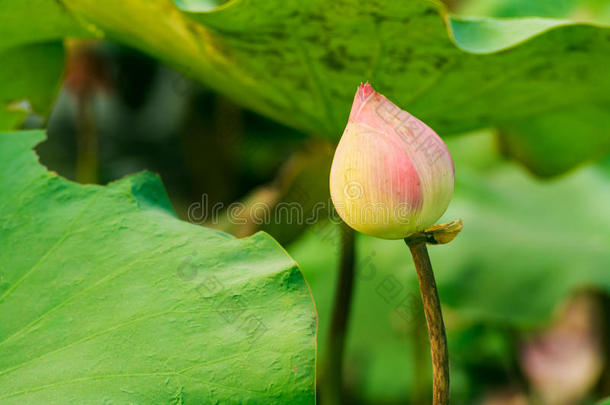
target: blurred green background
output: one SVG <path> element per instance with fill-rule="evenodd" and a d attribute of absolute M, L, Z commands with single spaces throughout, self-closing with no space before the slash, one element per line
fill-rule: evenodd
<path fill-rule="evenodd" d="M 608 155 L 572 168 L 563 174 L 542 179 L 508 156 L 513 148 L 491 128 L 445 137 L 456 166 L 455 196 L 443 220 L 464 219 L 465 229 L 451 245 L 430 248 L 446 319 L 450 349 L 453 404 L 591 404 L 610 395 L 610 159 Z M 329 214 L 328 175 L 334 144 L 325 137 L 313 137 L 255 113 L 136 50 L 110 42 L 70 40 L 67 45 L 67 64 L 62 86 L 47 121 L 34 113 L 25 118 L 24 128 L 47 127 L 48 139 L 36 149 L 44 166 L 78 182 L 105 184 L 141 169 L 159 172 L 175 209 L 183 219 L 245 236 L 264 229 L 277 239 L 298 262 L 312 290 L 319 315 L 318 366 L 323 364 L 341 243 L 340 228 Z M 357 234 L 357 274 L 345 362 L 345 382 L 351 404 L 427 403 L 430 389 L 429 350 L 413 264 L 402 241 L 384 241 Z M 569 18 L 602 24 L 610 20 L 610 4 L 602 1 L 493 1 L 471 0 L 449 4 L 455 12 L 473 16 Z M 307 218 L 321 202 L 324 208 L 319 220 L 311 224 L 275 219 L 259 225 L 245 214 L 243 223 L 234 223 L 222 209 L 218 221 L 189 216 L 189 208 L 203 200 L 207 207 L 241 201 L 250 206 L 262 202 L 272 207 L 282 202 L 302 204 Z M 610 134 L 602 130 L 594 135 L 606 143 Z M 563 154 L 554 158 L 570 160 L 570 148 Z M 578 126 L 568 136 L 580 136 Z"/>

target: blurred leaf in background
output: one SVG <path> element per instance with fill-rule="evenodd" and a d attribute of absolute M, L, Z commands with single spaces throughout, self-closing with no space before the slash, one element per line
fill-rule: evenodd
<path fill-rule="evenodd" d="M 50 43 L 46 44 L 36 44 L 7 49 L 0 48 L 0 79 L 2 83 L 0 87 L 0 130 L 12 129 L 20 126 L 28 114 L 35 113 L 46 115 L 50 111 L 50 106 L 56 94 L 63 69 L 64 59 L 64 52 L 61 43 Z"/>
<path fill-rule="evenodd" d="M 315 133 L 327 133 L 336 139 L 346 118 L 355 83 L 370 79 L 380 91 L 445 135 L 491 125 L 506 129 L 506 152 L 522 161 L 538 175 L 551 175 L 562 172 L 584 161 L 610 152 L 610 132 L 606 126 L 610 109 L 606 97 L 597 91 L 608 86 L 604 72 L 591 67 L 605 65 L 591 62 L 592 58 L 605 58 L 607 43 L 602 30 L 579 26 L 567 26 L 565 21 L 543 20 L 485 20 L 449 17 L 449 35 L 437 13 L 444 12 L 431 3 L 414 1 L 406 4 L 340 2 L 332 5 L 317 1 L 305 9 L 292 9 L 286 5 L 279 12 L 270 2 L 255 8 L 252 4 L 236 3 L 215 12 L 194 14 L 200 22 L 225 38 L 223 43 L 234 49 L 230 58 L 240 61 L 244 77 L 254 77 L 267 88 L 266 97 L 274 96 L 272 89 L 283 92 L 286 102 L 298 100 L 299 113 L 289 116 L 291 120 L 305 118 L 308 122 L 296 125 Z M 581 109 L 583 101 L 604 115 L 592 120 L 590 115 L 581 116 L 572 110 L 576 103 Z M 555 120 L 547 114 L 563 114 L 568 127 L 536 125 L 538 119 Z M 536 146 L 540 137 L 555 148 L 549 153 Z M 579 150 L 568 159 L 555 158 L 552 153 L 569 154 L 575 147 Z M 570 130 L 587 120 L 589 127 L 581 128 L 576 138 Z M 477 54 L 504 51 L 489 55 L 471 55 L 463 50 Z M 528 130 L 532 120 L 537 131 Z M 291 26 L 300 26 L 296 33 Z M 481 89 L 473 94 L 471 88 Z M 563 129 L 559 137 L 556 129 Z"/>
<path fill-rule="evenodd" d="M 0 0 L 0 73 L 0 130 L 15 128 L 21 125 L 26 115 L 32 112 L 44 115 L 50 111 L 50 106 L 57 92 L 64 63 L 63 49 L 60 41 L 65 37 L 89 35 L 87 30 L 83 29 L 60 3 L 46 0 L 37 0 L 26 2 L 10 0 Z"/>
<path fill-rule="evenodd" d="M 494 17 L 508 18 L 519 17 L 542 17 L 562 19 L 568 19 L 576 21 L 603 24 L 610 22 L 610 3 L 605 0 L 539 0 L 533 1 L 529 0 L 464 0 L 455 2 L 452 6 L 457 13 L 471 16 Z"/>

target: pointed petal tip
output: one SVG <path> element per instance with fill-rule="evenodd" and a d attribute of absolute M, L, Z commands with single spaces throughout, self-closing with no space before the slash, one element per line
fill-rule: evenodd
<path fill-rule="evenodd" d="M 360 98 L 363 100 L 367 98 L 372 94 L 375 92 L 375 91 L 369 83 L 368 81 L 363 84 L 361 83 L 359 87 L 357 92 Z"/>

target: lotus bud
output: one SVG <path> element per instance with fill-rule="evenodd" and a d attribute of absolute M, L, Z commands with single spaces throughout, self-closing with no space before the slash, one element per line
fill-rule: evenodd
<path fill-rule="evenodd" d="M 452 197 L 454 184 L 454 165 L 448 149 L 440 137 L 428 126 L 407 112 L 400 109 L 366 83 L 357 90 L 347 125 L 334 155 L 330 176 L 330 191 L 332 200 L 339 215 L 349 226 L 360 232 L 385 239 L 399 239 L 424 230 L 435 223 L 445 211 Z"/>

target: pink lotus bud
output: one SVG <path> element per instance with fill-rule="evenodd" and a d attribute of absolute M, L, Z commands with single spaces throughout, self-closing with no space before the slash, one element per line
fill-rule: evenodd
<path fill-rule="evenodd" d="M 366 83 L 358 88 L 347 125 L 335 153 L 330 174 L 330 189 L 332 200 L 339 215 L 349 226 L 363 233 L 386 239 L 400 239 L 425 229 L 435 223 L 445 211 L 452 197 L 454 184 L 454 165 L 448 149 L 440 137 L 424 123 L 396 106 Z"/>

